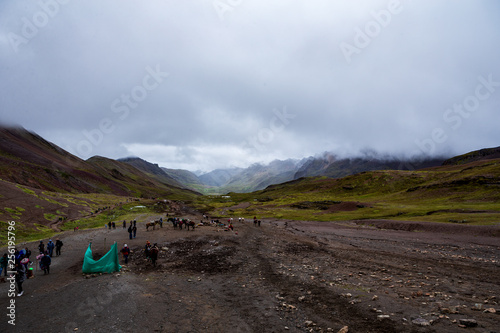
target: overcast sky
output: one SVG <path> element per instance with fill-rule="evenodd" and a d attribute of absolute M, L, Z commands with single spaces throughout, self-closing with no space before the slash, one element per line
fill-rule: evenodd
<path fill-rule="evenodd" d="M 355 155 L 367 150 L 410 157 L 422 154 L 459 154 L 478 149 L 500 146 L 500 3 L 496 1 L 449 1 L 231 0 L 185 0 L 111 1 L 42 0 L 38 1 L 0 1 L 0 122 L 18 124 L 84 159 L 97 155 L 113 158 L 137 156 L 164 167 L 206 171 L 280 159 L 306 157 L 328 151 L 341 155 Z"/>

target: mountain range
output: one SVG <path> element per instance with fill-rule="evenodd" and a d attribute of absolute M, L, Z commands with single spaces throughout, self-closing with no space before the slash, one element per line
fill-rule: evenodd
<path fill-rule="evenodd" d="M 408 161 L 385 157 L 367 156 L 352 158 L 339 158 L 329 153 L 300 160 L 276 160 L 266 165 L 255 164 L 245 168 L 219 169 L 199 176 L 187 170 L 169 169 L 136 157 L 130 157 L 117 160 L 99 156 L 82 160 L 36 134 L 19 127 L 0 127 L 0 228 L 7 227 L 7 221 L 16 221 L 16 236 L 22 239 L 43 237 L 76 226 L 99 226 L 112 220 L 129 218 L 132 210 L 147 205 L 155 212 L 164 212 L 166 207 L 180 206 L 175 201 L 194 206 L 200 211 L 218 215 L 237 214 L 244 217 L 265 214 L 278 218 L 325 219 L 396 218 L 471 221 L 470 213 L 480 223 L 497 221 L 500 147 L 474 151 L 445 160 L 437 158 Z M 225 196 L 203 196 L 202 193 L 227 193 Z M 5 233 L 0 235 L 0 244 L 6 241 Z"/>
<path fill-rule="evenodd" d="M 201 194 L 237 192 L 246 193 L 264 189 L 270 185 L 283 183 L 305 177 L 324 176 L 330 178 L 339 178 L 367 171 L 382 170 L 412 170 L 461 163 L 500 156 L 500 148 L 484 149 L 448 159 L 442 158 L 422 158 L 418 160 L 407 160 L 384 156 L 380 157 L 373 153 L 360 157 L 340 158 L 331 153 L 325 153 L 318 156 L 301 159 L 276 160 L 266 165 L 254 164 L 246 168 L 237 168 L 217 169 L 199 176 L 187 170 L 171 169 L 154 164 L 137 157 L 129 157 L 115 160 L 99 156 L 95 156 L 86 160 L 82 160 L 36 134 L 19 127 L 0 127 L 0 178 L 15 183 L 49 191 L 76 193 L 106 193 L 139 197 L 153 197 L 163 193 L 188 198 Z"/>

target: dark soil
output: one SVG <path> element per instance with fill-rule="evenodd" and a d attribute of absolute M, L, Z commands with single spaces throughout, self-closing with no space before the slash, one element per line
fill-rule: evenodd
<path fill-rule="evenodd" d="M 500 240 L 497 227 L 489 234 L 479 227 L 450 224 L 440 229 L 432 224 L 418 223 L 418 229 L 405 222 L 384 221 L 338 222 L 333 223 L 298 221 L 264 220 L 260 228 L 249 219 L 242 223 L 236 222 L 234 232 L 211 226 L 202 226 L 193 231 L 175 230 L 168 223 L 162 228 L 145 232 L 144 219 L 140 220 L 138 237 L 130 241 L 125 229 L 107 230 L 103 229 L 65 233 L 60 237 L 65 243 L 61 257 L 54 257 L 50 276 L 37 271 L 34 278 L 24 282 L 25 295 L 16 298 L 16 327 L 8 325 L 6 315 L 0 322 L 0 332 L 323 332 L 337 332 L 347 325 L 349 332 L 500 332 Z M 104 254 L 113 242 L 127 243 L 133 251 L 128 265 L 124 265 L 120 273 L 86 276 L 81 274 L 82 257 L 90 240 L 96 256 Z M 161 248 L 156 268 L 144 255 L 143 247 L 147 239 Z M 6 312 L 8 283 L 0 283 L 0 307 Z M 474 319 L 478 326 L 465 328 L 459 325 L 475 325 L 462 319 Z M 27 244 L 33 250 L 36 244 Z"/>

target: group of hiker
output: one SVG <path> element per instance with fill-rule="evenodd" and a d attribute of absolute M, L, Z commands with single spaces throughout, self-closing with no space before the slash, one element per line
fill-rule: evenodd
<path fill-rule="evenodd" d="M 33 276 L 32 268 L 30 267 L 33 263 L 30 258 L 32 253 L 27 247 L 24 249 L 19 250 L 14 248 L 14 253 L 9 256 L 6 252 L 0 259 L 0 276 L 7 276 L 7 271 L 15 273 L 9 278 L 14 278 L 16 282 L 18 291 L 17 296 L 21 296 L 24 294 L 23 283 L 26 279 Z M 46 245 L 41 240 L 38 246 L 39 253 L 36 257 L 41 270 L 43 270 L 45 275 L 50 273 L 51 258 L 55 250 L 56 257 L 57 256 L 61 255 L 61 249 L 64 243 L 58 238 L 55 243 L 50 239 Z"/>
<path fill-rule="evenodd" d="M 131 222 L 130 220 L 130 225 L 127 230 L 129 234 L 129 239 L 135 239 L 136 237 L 137 231 L 136 220 L 132 220 Z M 124 227 L 126 227 L 126 223 L 124 220 Z"/>
<path fill-rule="evenodd" d="M 127 229 L 127 224 L 126 220 L 122 220 L 122 228 L 127 230 L 129 234 L 129 239 L 133 239 L 136 238 L 137 232 L 137 224 L 136 220 L 132 220 L 130 221 L 130 225 Z M 106 229 L 110 230 L 112 229 L 116 229 L 116 227 L 117 223 L 113 221 L 109 221 L 108 223 L 104 225 Z"/>
<path fill-rule="evenodd" d="M 55 248 L 55 255 L 57 256 L 61 255 L 61 249 L 64 243 L 60 239 L 56 239 L 55 244 L 50 238 L 46 246 L 41 239 L 39 246 L 38 244 L 39 253 L 36 257 L 39 263 L 40 269 L 44 271 L 44 275 L 50 274 L 51 257 L 52 259 Z"/>
<path fill-rule="evenodd" d="M 28 248 L 20 250 L 16 248 L 10 256 L 6 253 L 0 258 L 0 277 L 3 271 L 4 277 L 8 274 L 15 273 L 6 279 L 14 279 L 16 283 L 18 291 L 17 296 L 22 296 L 24 292 L 22 285 L 27 277 L 27 266 L 30 261 L 29 259 L 31 252 Z M 1 279 L 5 282 L 5 277 Z"/>

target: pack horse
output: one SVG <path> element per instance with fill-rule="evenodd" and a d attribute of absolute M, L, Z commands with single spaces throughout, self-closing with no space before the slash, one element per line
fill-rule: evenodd
<path fill-rule="evenodd" d="M 148 232 L 150 226 L 151 228 L 152 226 L 153 230 L 155 230 L 155 226 L 158 224 L 160 224 L 160 220 L 154 220 L 156 221 L 151 221 L 147 223 L 146 224 L 146 229 Z"/>

